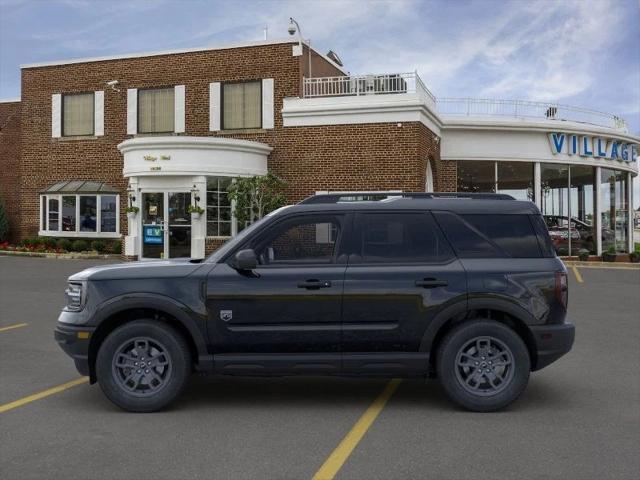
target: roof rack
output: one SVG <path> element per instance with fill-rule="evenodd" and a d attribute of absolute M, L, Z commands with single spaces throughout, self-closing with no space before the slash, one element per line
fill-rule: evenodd
<path fill-rule="evenodd" d="M 299 202 L 299 204 L 328 204 L 344 202 L 381 201 L 399 198 L 430 199 L 463 199 L 486 200 L 516 200 L 512 196 L 505 194 L 485 193 L 445 192 L 381 192 L 345 192 L 313 195 Z"/>

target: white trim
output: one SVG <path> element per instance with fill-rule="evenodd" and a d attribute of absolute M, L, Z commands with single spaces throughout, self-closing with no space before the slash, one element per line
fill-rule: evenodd
<path fill-rule="evenodd" d="M 273 129 L 275 121 L 274 116 L 274 78 L 266 78 L 262 80 L 262 129 Z"/>
<path fill-rule="evenodd" d="M 21 69 L 45 67 L 63 65 L 104 61 L 166 55 L 180 54 L 197 52 L 223 50 L 230 49 L 285 44 L 298 44 L 298 39 L 275 39 L 273 40 L 250 42 L 242 42 L 231 44 L 225 44 L 218 46 L 201 47 L 182 49 L 174 49 L 161 51 L 141 52 L 116 55 L 80 58 L 65 60 L 49 61 L 25 64 L 20 65 Z M 314 51 L 344 73 L 349 73 L 312 47 L 312 51 Z"/>
<path fill-rule="evenodd" d="M 104 91 L 94 91 L 94 136 L 104 136 Z"/>
<path fill-rule="evenodd" d="M 83 231 L 81 232 L 59 231 L 44 231 L 40 230 L 38 233 L 38 236 L 48 237 L 69 238 L 93 238 L 98 239 L 109 238 L 119 238 L 122 236 L 120 233 L 108 232 L 87 232 Z"/>
<path fill-rule="evenodd" d="M 596 179 L 594 183 L 595 195 L 596 211 L 595 215 L 596 217 L 595 221 L 596 225 L 596 254 L 601 257 L 602 253 L 602 208 L 601 185 L 601 166 L 596 166 L 595 171 Z"/>
<path fill-rule="evenodd" d="M 137 134 L 137 89 L 133 88 L 131 89 L 127 89 L 127 134 L 132 135 Z"/>
<path fill-rule="evenodd" d="M 213 82 L 209 84 L 209 131 L 221 131 L 221 86 L 220 82 Z"/>
<path fill-rule="evenodd" d="M 117 193 L 70 193 L 40 193 L 38 196 L 40 217 L 39 230 L 38 236 L 89 238 L 121 238 L 119 217 L 120 213 L 120 195 Z M 96 197 L 96 231 L 80 231 L 80 197 Z M 116 232 L 101 232 L 101 222 L 102 196 L 116 196 Z M 75 231 L 62 231 L 62 197 L 67 196 L 75 197 Z M 49 230 L 49 199 L 56 199 L 58 202 L 58 230 Z M 45 212 L 42 212 L 42 198 L 45 197 Z M 43 222 L 48 229 L 42 231 Z M 45 218 L 42 217 L 44 213 Z"/>
<path fill-rule="evenodd" d="M 52 94 L 51 126 L 51 134 L 52 138 L 60 138 L 62 135 L 62 94 Z"/>
<path fill-rule="evenodd" d="M 16 103 L 21 102 L 21 98 L 19 97 L 16 97 L 12 98 L 0 99 L 0 103 Z"/>
<path fill-rule="evenodd" d="M 185 133 L 185 85 L 176 85 L 174 88 L 174 129 L 175 133 Z"/>

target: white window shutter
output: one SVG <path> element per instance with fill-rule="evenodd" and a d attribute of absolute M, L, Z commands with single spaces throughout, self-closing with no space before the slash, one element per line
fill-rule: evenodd
<path fill-rule="evenodd" d="M 137 134 L 137 89 L 127 89 L 127 134 L 132 135 Z"/>
<path fill-rule="evenodd" d="M 262 129 L 274 129 L 274 79 L 270 78 L 262 79 Z"/>
<path fill-rule="evenodd" d="M 175 109 L 174 114 L 174 129 L 175 133 L 185 133 L 185 85 L 178 85 L 174 87 L 174 105 Z"/>
<path fill-rule="evenodd" d="M 62 136 L 62 128 L 61 124 L 62 120 L 62 94 L 52 94 L 52 138 L 58 138 Z"/>
<path fill-rule="evenodd" d="M 214 82 L 209 84 L 209 99 L 210 103 L 209 108 L 210 123 L 209 128 L 210 131 L 217 131 L 221 130 L 221 84 L 218 82 Z"/>
<path fill-rule="evenodd" d="M 104 136 L 104 91 L 94 91 L 94 136 Z"/>

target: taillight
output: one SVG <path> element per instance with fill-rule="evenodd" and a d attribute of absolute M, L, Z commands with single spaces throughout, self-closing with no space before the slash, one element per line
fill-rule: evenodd
<path fill-rule="evenodd" d="M 558 302 L 560 302 L 565 309 L 567 308 L 568 300 L 568 283 L 567 274 L 564 272 L 556 272 L 555 277 L 555 295 Z"/>

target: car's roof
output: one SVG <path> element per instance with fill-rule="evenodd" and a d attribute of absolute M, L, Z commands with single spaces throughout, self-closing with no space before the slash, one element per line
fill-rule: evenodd
<path fill-rule="evenodd" d="M 310 197 L 302 202 L 287 209 L 287 213 L 300 212 L 372 211 L 424 210 L 435 211 L 448 211 L 460 214 L 540 214 L 538 207 L 531 201 L 518 201 L 506 195 L 482 194 L 469 195 L 443 194 L 410 194 L 406 193 L 398 194 L 391 193 L 381 199 L 369 200 L 348 200 L 355 197 L 362 198 L 364 194 L 358 193 L 353 195 L 345 194 L 338 195 L 346 200 L 339 199 L 337 195 L 318 195 Z"/>

